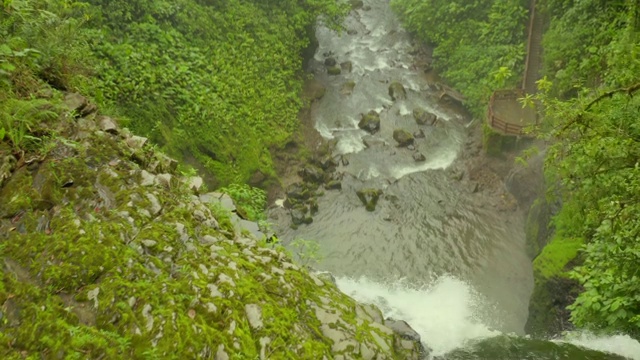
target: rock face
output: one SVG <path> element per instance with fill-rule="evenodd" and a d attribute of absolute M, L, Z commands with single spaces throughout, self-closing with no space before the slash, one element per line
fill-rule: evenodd
<path fill-rule="evenodd" d="M 406 130 L 402 129 L 396 129 L 393 133 L 393 137 L 396 142 L 398 142 L 398 146 L 403 147 L 405 147 L 413 144 L 414 142 L 414 138 L 412 134 Z"/>
<path fill-rule="evenodd" d="M 97 126 L 72 148 L 50 136 L 42 139 L 48 155 L 27 165 L 24 161 L 2 160 L 4 180 L 0 187 L 0 281 L 0 341 L 11 346 L 2 350 L 7 357 L 113 359 L 136 358 L 146 354 L 169 358 L 238 359 L 422 359 L 420 342 L 408 330 L 384 321 L 378 308 L 359 304 L 338 290 L 336 286 L 295 265 L 280 248 L 268 245 L 250 231 L 256 223 L 235 221 L 235 206 L 227 195 L 218 193 L 196 194 L 201 189 L 175 171 L 175 161 L 119 127 L 103 132 Z M 53 124 L 54 128 L 66 127 L 60 134 L 74 134 L 74 120 L 60 114 L 67 123 Z M 289 188 L 289 197 L 309 198 L 308 188 Z M 374 207 L 381 191 L 372 189 L 361 194 Z M 35 155 L 28 152 L 24 156 L 28 159 Z M 205 334 L 216 334 L 215 340 Z M 98 121 L 88 117 L 83 121 Z"/>
<path fill-rule="evenodd" d="M 362 114 L 360 122 L 358 123 L 358 127 L 372 134 L 376 133 L 380 128 L 380 119 L 379 115 L 375 110 L 371 110 L 366 114 Z"/>
<path fill-rule="evenodd" d="M 394 101 L 397 100 L 401 100 L 406 98 L 406 91 L 404 87 L 401 83 L 397 82 L 394 82 L 389 85 L 388 93 Z"/>

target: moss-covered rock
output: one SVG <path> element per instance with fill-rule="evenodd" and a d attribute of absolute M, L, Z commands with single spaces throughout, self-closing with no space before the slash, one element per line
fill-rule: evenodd
<path fill-rule="evenodd" d="M 376 207 L 378 201 L 383 192 L 379 189 L 367 188 L 366 189 L 362 189 L 355 191 L 358 197 L 365 206 L 368 211 L 374 211 Z"/>
<path fill-rule="evenodd" d="M 525 327 L 527 333 L 538 336 L 551 336 L 559 334 L 563 331 L 572 329 L 569 319 L 570 314 L 566 307 L 573 303 L 579 291 L 579 284 L 567 276 L 567 272 L 574 264 L 583 243 L 581 239 L 564 239 L 556 236 L 552 241 L 547 244 L 533 262 L 535 284 L 533 293 L 530 300 L 528 320 Z"/>
<path fill-rule="evenodd" d="M 401 335 L 384 325 L 377 309 L 362 311 L 362 306 L 338 290 L 334 284 L 322 280 L 292 263 L 284 249 L 270 246 L 233 226 L 229 212 L 215 196 L 197 196 L 187 182 L 174 172 L 172 162 L 147 145 L 132 147 L 129 132 L 96 130 L 75 141 L 72 122 L 67 121 L 69 138 L 45 137 L 36 155 L 28 152 L 23 155 L 27 160 L 37 155 L 40 160 L 28 167 L 22 158 L 0 189 L 0 355 L 3 359 L 44 358 L 121 359 L 163 358 L 242 359 L 267 358 L 282 359 L 363 358 L 419 359 L 424 355 L 417 341 L 409 348 L 396 346 Z M 72 151 L 76 156 L 62 156 Z"/>
<path fill-rule="evenodd" d="M 406 98 L 406 91 L 404 87 L 401 83 L 397 82 L 393 82 L 389 85 L 388 92 L 390 96 L 393 100 L 401 100 Z"/>
<path fill-rule="evenodd" d="M 376 133 L 380 128 L 380 116 L 375 110 L 371 110 L 366 114 L 361 114 L 361 119 L 358 124 L 358 127 L 372 134 Z"/>
<path fill-rule="evenodd" d="M 405 147 L 413 144 L 414 142 L 414 138 L 412 134 L 408 131 L 403 129 L 395 129 L 393 133 L 393 137 L 396 142 L 398 142 L 398 146 L 403 147 Z"/>
<path fill-rule="evenodd" d="M 330 75 L 340 75 L 341 73 L 341 67 L 339 66 L 329 66 L 331 67 L 327 67 L 327 73 Z"/>

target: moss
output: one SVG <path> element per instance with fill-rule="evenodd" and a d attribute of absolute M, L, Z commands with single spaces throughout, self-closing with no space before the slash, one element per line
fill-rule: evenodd
<path fill-rule="evenodd" d="M 491 156 L 497 157 L 502 156 L 503 152 L 507 151 L 512 150 L 516 148 L 518 140 L 516 136 L 509 136 L 503 135 L 495 131 L 489 126 L 485 123 L 483 123 L 483 142 L 484 148 L 487 154 Z"/>
<path fill-rule="evenodd" d="M 550 243 L 545 246 L 539 256 L 536 257 L 533 262 L 534 271 L 537 276 L 547 279 L 556 276 L 567 276 L 564 272 L 566 267 L 578 254 L 579 250 L 583 244 L 583 240 L 578 238 L 570 239 L 562 239 L 555 237 Z"/>

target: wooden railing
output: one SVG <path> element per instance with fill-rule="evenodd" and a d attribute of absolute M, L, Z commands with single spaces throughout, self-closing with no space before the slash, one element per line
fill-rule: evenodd
<path fill-rule="evenodd" d="M 493 93 L 490 100 L 487 117 L 489 125 L 495 130 L 499 131 L 506 135 L 526 136 L 524 125 L 513 124 L 503 119 L 500 119 L 495 113 L 493 109 L 495 101 L 517 101 L 517 99 L 524 96 L 524 91 L 521 89 L 517 89 L 513 90 L 498 90 Z"/>
<path fill-rule="evenodd" d="M 530 0 L 530 16 L 528 28 L 525 67 L 523 79 L 521 88 L 526 89 L 529 73 L 529 69 L 532 56 L 537 56 L 537 54 L 532 53 L 532 42 L 534 27 L 534 23 L 536 19 L 536 0 Z"/>

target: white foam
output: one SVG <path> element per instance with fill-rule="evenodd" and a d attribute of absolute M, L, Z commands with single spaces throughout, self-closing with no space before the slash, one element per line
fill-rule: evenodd
<path fill-rule="evenodd" d="M 620 355 L 635 360 L 640 360 L 640 343 L 627 335 L 598 336 L 588 332 L 570 332 L 561 339 L 554 341 L 559 342 L 564 342 L 590 349 Z"/>
<path fill-rule="evenodd" d="M 345 134 L 339 138 L 338 142 L 336 145 L 336 153 L 341 155 L 360 152 L 366 148 L 362 140 L 361 134 L 354 132 L 349 134 Z"/>
<path fill-rule="evenodd" d="M 437 169 L 444 169 L 448 167 L 452 164 L 456 157 L 456 151 L 452 149 L 452 150 L 444 152 L 445 153 L 429 161 L 424 162 L 416 164 L 406 165 L 401 165 L 393 166 L 390 171 L 391 174 L 394 178 L 399 179 L 406 175 L 418 172 Z"/>
<path fill-rule="evenodd" d="M 395 282 L 391 285 L 385 285 L 363 278 L 356 280 L 342 277 L 336 279 L 339 289 L 361 302 L 374 304 L 382 310 L 385 317 L 406 320 L 428 345 L 432 350 L 432 356 L 439 356 L 464 345 L 467 340 L 496 336 L 500 333 L 490 329 L 475 318 L 474 310 L 482 300 L 468 284 L 450 276 L 442 276 L 430 286 L 419 289 L 413 288 L 400 282 Z"/>

